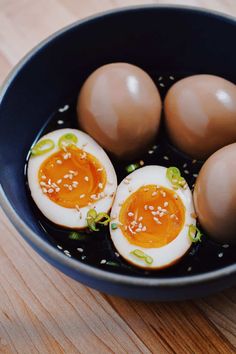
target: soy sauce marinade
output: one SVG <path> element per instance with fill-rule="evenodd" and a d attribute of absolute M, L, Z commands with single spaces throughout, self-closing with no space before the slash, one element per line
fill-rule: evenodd
<path fill-rule="evenodd" d="M 67 256 L 77 259 L 84 263 L 97 267 L 101 269 L 128 275 L 144 275 L 150 277 L 182 276 L 201 273 L 216 269 L 223 266 L 226 266 L 235 262 L 235 248 L 228 245 L 220 245 L 212 241 L 204 234 L 201 243 L 193 245 L 189 253 L 177 264 L 169 268 L 157 271 L 149 271 L 137 268 L 130 265 L 121 258 L 113 246 L 109 233 L 108 227 L 101 227 L 100 231 L 90 233 L 86 231 L 79 231 L 79 236 L 76 235 L 74 240 L 71 230 L 65 229 L 54 224 L 47 220 L 37 208 L 30 196 L 29 188 L 27 187 L 30 202 L 38 220 L 40 226 L 46 234 L 48 240 Z M 124 162 L 110 157 L 117 174 L 118 183 L 127 175 L 126 168 L 129 164 L 143 161 L 145 165 L 159 165 L 167 167 L 174 166 L 178 167 L 192 189 L 199 171 L 202 165 L 202 162 L 190 159 L 184 155 L 171 145 L 167 138 L 164 126 L 162 126 L 156 143 L 138 159 Z M 77 103 L 73 102 L 70 104 L 66 104 L 60 108 L 50 118 L 47 125 L 40 131 L 40 136 L 44 135 L 48 132 L 62 128 L 79 128 L 77 123 L 75 107 Z M 158 87 L 163 99 L 168 89 L 173 83 L 175 79 L 173 75 L 168 75 L 162 76 L 149 73 Z M 178 76 L 177 80 L 190 74 Z"/>

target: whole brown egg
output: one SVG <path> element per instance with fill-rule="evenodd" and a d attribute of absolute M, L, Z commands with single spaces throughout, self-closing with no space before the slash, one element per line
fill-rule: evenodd
<path fill-rule="evenodd" d="M 164 106 L 166 125 L 170 138 L 175 146 L 193 158 L 198 159 L 205 159 L 221 147 L 236 142 L 236 85 L 220 77 L 209 75 L 194 75 L 181 80 L 174 84 L 169 90 L 165 99 Z"/>
<path fill-rule="evenodd" d="M 197 179 L 194 190 L 194 203 L 196 211 L 200 224 L 205 230 L 215 241 L 220 242 L 236 243 L 236 142 L 223 148 L 214 153 L 204 164 Z"/>
<path fill-rule="evenodd" d="M 99 143 L 106 149 L 114 154 L 118 157 L 126 159 L 137 156 L 141 152 L 153 141 L 157 133 L 160 123 L 161 109 L 162 105 L 159 93 L 154 83 L 148 74 L 137 66 L 126 63 L 111 63 L 103 66 L 99 68 L 90 75 L 82 86 L 78 99 L 77 106 L 77 114 L 80 126 Z"/>

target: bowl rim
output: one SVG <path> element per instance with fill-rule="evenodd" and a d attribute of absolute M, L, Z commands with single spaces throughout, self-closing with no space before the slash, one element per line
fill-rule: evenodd
<path fill-rule="evenodd" d="M 212 281 L 216 281 L 222 278 L 236 274 L 236 264 L 234 264 L 212 271 L 201 274 L 169 278 L 157 278 L 159 277 L 148 278 L 144 276 L 135 276 L 119 274 L 97 268 L 83 263 L 73 258 L 68 257 L 58 249 L 45 241 L 24 222 L 16 212 L 10 203 L 0 183 L 0 206 L 17 230 L 23 237 L 27 241 L 36 248 L 40 250 L 41 254 L 46 254 L 53 261 L 60 264 L 77 273 L 91 278 L 95 278 L 104 281 L 115 284 L 146 287 L 173 288 L 183 286 L 189 286 L 195 284 L 203 284 Z M 183 11 L 187 13 L 192 12 L 218 18 L 225 21 L 236 23 L 236 18 L 232 16 L 216 11 L 191 6 L 158 4 L 154 5 L 129 6 L 106 11 L 84 18 L 66 26 L 52 34 L 42 41 L 23 57 L 19 62 L 10 72 L 0 88 L 0 105 L 8 89 L 15 78 L 27 62 L 40 50 L 46 45 L 67 31 L 83 24 L 91 22 L 120 13 L 133 12 L 154 9 L 152 10 L 160 9 L 164 10 Z"/>

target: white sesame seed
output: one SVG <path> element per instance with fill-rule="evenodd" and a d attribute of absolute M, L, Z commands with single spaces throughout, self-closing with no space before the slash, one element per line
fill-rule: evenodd
<path fill-rule="evenodd" d="M 149 150 L 148 153 L 149 154 L 153 154 L 155 152 L 153 150 Z"/>
<path fill-rule="evenodd" d="M 184 163 L 183 166 L 183 168 L 186 168 L 187 167 L 187 163 Z"/>
<path fill-rule="evenodd" d="M 140 166 L 143 166 L 144 165 L 144 161 L 142 160 L 139 161 Z"/>
<path fill-rule="evenodd" d="M 97 197 L 96 194 L 93 194 L 89 197 L 94 200 L 98 198 Z"/>
<path fill-rule="evenodd" d="M 141 215 L 138 220 L 138 221 L 142 221 L 143 219 L 143 217 Z"/>
<path fill-rule="evenodd" d="M 157 187 L 155 188 L 160 189 L 160 186 L 158 185 L 155 186 Z"/>
<path fill-rule="evenodd" d="M 69 105 L 65 105 L 65 106 L 58 109 L 59 112 L 63 112 L 69 109 Z M 60 124 L 62 123 L 57 123 Z M 59 121 L 58 120 L 58 122 L 59 122 Z"/>
<path fill-rule="evenodd" d="M 227 248 L 229 247 L 229 244 L 225 244 L 221 246 L 226 249 Z"/>
<path fill-rule="evenodd" d="M 223 252 L 220 252 L 218 255 L 219 258 L 222 258 L 223 256 Z"/>
<path fill-rule="evenodd" d="M 81 199 L 85 197 L 85 194 L 81 194 L 80 197 Z"/>
<path fill-rule="evenodd" d="M 142 231 L 141 228 L 137 228 L 136 231 L 137 233 L 138 231 L 138 233 Z"/>
<path fill-rule="evenodd" d="M 176 79 L 172 76 L 169 76 L 169 79 L 173 81 L 174 80 Z"/>
<path fill-rule="evenodd" d="M 171 219 L 175 217 L 175 214 L 171 214 L 170 217 Z"/>
<path fill-rule="evenodd" d="M 147 230 L 146 226 L 143 226 L 142 229 L 143 233 L 144 232 Z"/>
<path fill-rule="evenodd" d="M 193 269 L 192 268 L 190 265 L 187 269 L 188 273 L 189 272 Z"/>
<path fill-rule="evenodd" d="M 103 258 L 100 262 L 100 264 L 106 264 L 106 260 L 104 259 Z"/>
<path fill-rule="evenodd" d="M 85 176 L 84 179 L 85 181 L 89 181 L 89 177 L 87 176 Z"/>
<path fill-rule="evenodd" d="M 48 180 L 48 185 L 51 185 L 51 179 Z"/>
<path fill-rule="evenodd" d="M 131 223 L 132 227 L 133 226 L 137 225 L 137 223 L 134 219 Z"/>
<path fill-rule="evenodd" d="M 81 254 L 83 252 L 83 248 L 77 248 L 77 252 L 78 250 Z"/>
<path fill-rule="evenodd" d="M 58 181 L 57 179 L 57 184 L 61 184 L 62 180 L 63 179 L 59 179 Z"/>
<path fill-rule="evenodd" d="M 186 174 L 189 174 L 189 171 L 188 170 L 184 170 L 185 175 Z"/>
<path fill-rule="evenodd" d="M 161 82 L 159 85 L 162 87 L 165 87 L 164 83 Z"/>
<path fill-rule="evenodd" d="M 49 195 L 50 194 L 54 192 L 55 191 L 51 188 L 49 189 L 48 190 Z"/>
<path fill-rule="evenodd" d="M 78 184 L 78 181 L 73 181 L 72 184 L 74 186 L 78 186 L 79 182 Z"/>
<path fill-rule="evenodd" d="M 168 202 L 164 202 L 164 207 L 166 207 L 170 204 Z"/>
<path fill-rule="evenodd" d="M 154 216 L 160 214 L 158 212 L 154 211 L 152 211 L 151 214 L 154 215 Z"/>
<path fill-rule="evenodd" d="M 60 125 L 64 123 L 64 121 L 63 120 L 59 120 L 56 122 Z"/>
<path fill-rule="evenodd" d="M 144 205 L 144 210 L 148 210 L 148 205 Z"/>
<path fill-rule="evenodd" d="M 125 228 L 126 231 L 128 228 L 128 226 L 126 224 L 124 228 Z"/>
<path fill-rule="evenodd" d="M 57 188 L 58 187 L 56 183 L 52 183 L 52 187 Z"/>
<path fill-rule="evenodd" d="M 156 196 L 158 193 L 154 191 L 152 194 L 152 196 Z"/>
<path fill-rule="evenodd" d="M 128 216 L 132 217 L 134 214 L 135 213 L 129 212 L 128 211 Z"/>
<path fill-rule="evenodd" d="M 58 187 L 54 190 L 57 192 L 61 191 L 60 190 L 60 188 Z"/>
<path fill-rule="evenodd" d="M 194 159 L 193 161 L 192 159 L 192 164 L 194 164 L 198 161 Z"/>
<path fill-rule="evenodd" d="M 47 193 L 47 189 L 46 188 L 42 188 L 42 192 L 46 194 Z"/>
<path fill-rule="evenodd" d="M 101 190 L 103 188 L 103 184 L 101 183 L 99 183 L 98 186 Z"/>
<path fill-rule="evenodd" d="M 80 209 L 78 205 L 76 203 L 75 207 L 77 211 L 80 211 Z"/>
<path fill-rule="evenodd" d="M 69 174 L 68 177 L 71 181 L 73 178 L 73 174 Z"/>
<path fill-rule="evenodd" d="M 150 191 L 149 190 L 149 188 L 144 188 L 144 192 Z"/>
<path fill-rule="evenodd" d="M 87 256 L 83 255 L 81 256 L 81 260 L 83 260 L 87 258 L 85 257 Z"/>
<path fill-rule="evenodd" d="M 119 257 L 120 256 L 118 252 L 115 252 L 116 257 Z"/>
<path fill-rule="evenodd" d="M 160 217 L 163 217 L 164 215 L 163 211 L 162 213 L 161 211 L 159 214 Z"/>
<path fill-rule="evenodd" d="M 68 188 L 71 192 L 73 188 L 71 185 L 70 186 L 69 184 Z"/>
<path fill-rule="evenodd" d="M 59 160 L 56 160 L 57 165 L 58 164 L 62 164 L 62 161 L 58 159 Z"/>
<path fill-rule="evenodd" d="M 162 81 L 163 79 L 162 75 L 161 77 L 160 75 L 158 78 L 158 81 Z"/>
<path fill-rule="evenodd" d="M 132 234 L 136 234 L 136 232 L 134 232 L 131 228 L 129 224 L 128 229 Z"/>
<path fill-rule="evenodd" d="M 61 250 L 64 249 L 59 245 L 57 245 L 57 248 Z"/>
<path fill-rule="evenodd" d="M 44 182 L 40 182 L 41 187 L 42 186 L 46 186 L 46 183 Z"/>
<path fill-rule="evenodd" d="M 98 172 L 103 171 L 103 168 L 98 168 L 97 170 Z"/>
<path fill-rule="evenodd" d="M 44 180 L 47 178 L 45 177 L 47 176 L 43 175 L 40 177 Z"/>
<path fill-rule="evenodd" d="M 159 224 L 161 224 L 160 220 L 156 217 L 153 217 L 153 220 Z"/>
<path fill-rule="evenodd" d="M 65 179 L 66 179 L 70 176 L 67 174 L 66 174 L 62 177 Z"/>
<path fill-rule="evenodd" d="M 148 209 L 152 211 L 153 209 L 154 211 L 154 207 L 153 206 L 149 206 Z"/>
<path fill-rule="evenodd" d="M 198 176 L 198 174 L 193 174 L 193 177 L 197 178 Z"/>
<path fill-rule="evenodd" d="M 164 156 L 163 159 L 165 160 L 169 160 L 169 157 L 168 156 Z"/>
<path fill-rule="evenodd" d="M 166 197 L 166 192 L 162 191 L 160 192 L 163 197 Z"/>
<path fill-rule="evenodd" d="M 141 228 L 143 227 L 142 223 L 139 223 L 138 227 Z"/>

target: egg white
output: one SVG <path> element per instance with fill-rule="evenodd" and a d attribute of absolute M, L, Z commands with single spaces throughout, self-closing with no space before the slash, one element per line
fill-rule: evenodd
<path fill-rule="evenodd" d="M 55 146 L 52 150 L 42 155 L 34 156 L 31 155 L 29 159 L 27 172 L 29 188 L 33 199 L 39 209 L 49 220 L 58 225 L 76 229 L 85 228 L 87 225 L 86 219 L 88 211 L 93 207 L 98 212 L 109 212 L 113 202 L 114 196 L 117 186 L 117 177 L 113 166 L 109 158 L 103 149 L 97 144 L 95 140 L 85 133 L 76 129 L 59 129 L 41 137 L 39 141 L 46 139 L 50 139 L 54 142 Z M 73 133 L 78 139 L 76 146 L 86 152 L 94 156 L 100 163 L 105 170 L 107 177 L 107 181 L 103 191 L 105 196 L 94 202 L 89 206 L 80 207 L 80 212 L 74 208 L 66 208 L 53 202 L 47 195 L 43 193 L 39 184 L 38 173 L 43 162 L 50 156 L 59 151 L 58 142 L 61 136 L 68 133 Z"/>
<path fill-rule="evenodd" d="M 119 184 L 111 213 L 110 234 L 115 247 L 121 256 L 129 262 L 136 266 L 148 269 L 153 269 L 164 268 L 178 261 L 189 249 L 192 243 L 188 235 L 189 227 L 190 224 L 196 225 L 196 219 L 193 217 L 194 209 L 192 194 L 189 188 L 174 190 L 172 185 L 166 176 L 167 168 L 160 166 L 144 166 L 128 175 L 129 182 L 128 184 L 126 178 Z M 136 246 L 128 241 L 119 227 L 119 216 L 122 205 L 130 195 L 145 185 L 156 185 L 173 190 L 182 201 L 185 207 L 185 222 L 180 232 L 175 239 L 166 245 L 158 248 L 149 248 Z M 144 260 L 130 253 L 136 249 L 140 249 L 146 254 L 153 258 L 153 263 L 150 265 L 146 264 Z M 111 226 L 114 223 L 118 225 L 118 229 L 112 230 Z"/>

